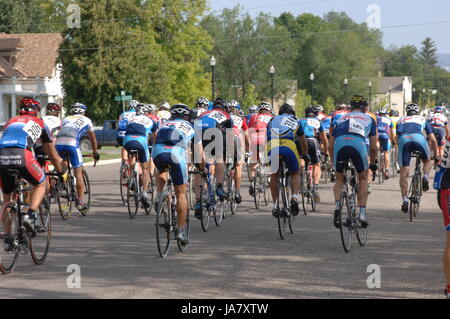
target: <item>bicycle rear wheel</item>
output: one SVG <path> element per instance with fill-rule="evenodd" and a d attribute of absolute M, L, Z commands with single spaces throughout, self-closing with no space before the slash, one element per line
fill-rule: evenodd
<path fill-rule="evenodd" d="M 258 166 L 255 173 L 255 177 L 253 181 L 254 195 L 254 201 L 255 207 L 256 209 L 260 209 L 262 193 L 261 184 L 260 185 L 261 179 L 261 174 L 260 167 Z"/>
<path fill-rule="evenodd" d="M 230 176 L 228 178 L 228 185 L 229 203 L 231 214 L 235 214 L 237 208 L 237 204 L 235 198 L 236 193 L 236 189 L 234 181 L 234 177 Z"/>
<path fill-rule="evenodd" d="M 17 260 L 19 256 L 19 251 L 16 246 L 18 243 L 19 230 L 18 229 L 18 210 L 16 205 L 10 203 L 6 205 L 3 214 L 8 214 L 3 218 L 4 223 L 0 222 L 0 239 L 3 244 L 5 236 L 10 236 L 11 240 L 15 242 L 14 243 L 10 251 L 6 252 L 4 251 L 3 246 L 0 250 L 0 272 L 4 274 L 9 274 L 14 270 Z"/>
<path fill-rule="evenodd" d="M 189 210 L 186 217 L 186 224 L 185 229 L 188 240 L 190 239 L 190 223 Z M 178 247 L 181 252 L 185 251 L 188 245 L 180 242 L 181 241 L 177 240 L 177 245 Z"/>
<path fill-rule="evenodd" d="M 51 217 L 49 203 L 49 199 L 45 197 L 42 203 L 39 208 L 38 217 L 36 231 L 36 236 L 33 238 L 29 238 L 29 246 L 30 252 L 33 262 L 37 265 L 42 265 L 45 260 L 49 250 L 51 239 Z"/>
<path fill-rule="evenodd" d="M 220 199 L 217 203 L 216 208 L 214 211 L 214 218 L 216 226 L 219 227 L 223 220 L 224 216 L 225 213 L 227 209 L 227 205 L 228 201 L 225 199 L 221 200 Z"/>
<path fill-rule="evenodd" d="M 86 209 L 79 210 L 83 216 L 86 216 L 89 211 L 90 207 L 91 199 L 91 192 L 89 178 L 88 174 L 83 168 L 82 175 L 83 173 L 84 190 L 83 197 L 86 205 Z"/>
<path fill-rule="evenodd" d="M 58 206 L 58 209 L 61 216 L 63 220 L 65 220 L 69 219 L 71 214 L 72 208 L 72 202 L 70 192 L 71 194 L 71 188 L 69 182 L 69 180 L 65 181 L 58 181 L 56 185 L 55 186 L 55 194 Z"/>
<path fill-rule="evenodd" d="M 196 201 L 195 199 L 194 180 L 194 176 L 196 176 L 192 173 L 189 173 L 189 184 L 187 194 L 188 192 L 188 197 L 189 205 L 190 209 L 194 209 Z"/>
<path fill-rule="evenodd" d="M 306 174 L 303 172 L 301 176 L 301 188 L 302 204 L 304 215 L 307 215 L 308 213 L 309 208 L 308 205 L 308 192 L 306 184 Z"/>
<path fill-rule="evenodd" d="M 168 254 L 170 246 L 172 228 L 171 211 L 171 200 L 170 195 L 166 190 L 162 195 L 159 204 L 156 216 L 156 224 L 155 222 L 156 229 L 157 245 L 159 254 L 164 259 Z"/>
<path fill-rule="evenodd" d="M 352 240 L 351 215 L 351 211 L 349 205 L 348 199 L 348 195 L 344 195 L 343 192 L 340 197 L 339 216 L 339 225 L 341 240 L 344 250 L 347 254 L 350 250 Z M 345 213 L 344 210 L 344 203 L 345 205 Z"/>
<path fill-rule="evenodd" d="M 416 217 L 419 208 L 420 198 L 418 195 L 419 193 L 420 182 L 419 177 L 416 173 L 412 179 L 410 189 L 410 195 L 409 197 L 410 201 L 409 210 L 410 222 L 412 222 L 414 217 Z"/>
<path fill-rule="evenodd" d="M 136 216 L 138 211 L 139 205 L 139 200 L 138 196 L 139 192 L 139 187 L 137 179 L 136 172 L 132 172 L 132 173 L 130 177 L 127 192 L 127 207 L 130 219 L 134 219 Z"/>
<path fill-rule="evenodd" d="M 154 199 L 154 195 L 155 185 L 153 181 L 153 178 L 155 177 L 151 177 L 148 187 L 147 193 L 147 197 L 148 205 L 144 204 L 144 202 L 142 202 L 142 205 L 144 209 L 144 211 L 146 215 L 150 215 L 152 207 L 153 207 Z"/>
<path fill-rule="evenodd" d="M 201 193 L 200 196 L 202 204 L 202 218 L 200 219 L 201 225 L 203 231 L 206 232 L 208 228 L 210 223 L 211 213 L 212 209 L 209 196 L 209 193 L 207 189 L 205 189 L 205 184 L 203 184 L 200 190 Z"/>
<path fill-rule="evenodd" d="M 126 206 L 127 204 L 127 190 L 128 180 L 130 175 L 129 168 L 128 166 L 121 166 L 120 169 L 120 191 L 121 199 L 124 205 Z"/>

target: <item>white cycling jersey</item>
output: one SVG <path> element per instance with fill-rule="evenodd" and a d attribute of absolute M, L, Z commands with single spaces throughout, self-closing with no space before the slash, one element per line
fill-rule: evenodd
<path fill-rule="evenodd" d="M 93 132 L 94 128 L 91 120 L 83 115 L 72 115 L 67 117 L 63 120 L 60 132 L 57 136 L 56 145 L 67 145 L 72 146 L 79 147 L 81 138 L 83 136 L 88 132 Z"/>
<path fill-rule="evenodd" d="M 47 116 L 42 117 L 45 126 L 50 135 L 50 137 L 54 143 L 56 140 L 56 138 L 61 128 L 62 120 L 58 117 L 49 115 Z"/>

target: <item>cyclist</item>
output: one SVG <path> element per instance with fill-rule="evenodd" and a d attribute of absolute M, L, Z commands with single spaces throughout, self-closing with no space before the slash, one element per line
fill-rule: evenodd
<path fill-rule="evenodd" d="M 393 109 L 391 110 L 390 111 L 389 116 L 393 123 L 394 127 L 394 134 L 396 131 L 396 127 L 397 123 L 400 118 L 399 115 L 399 111 Z M 393 146 L 395 149 L 395 155 L 397 159 L 398 157 L 398 149 L 396 141 L 396 139 L 395 139 L 391 142 L 393 142 Z M 395 166 L 398 173 L 400 170 L 400 168 L 397 161 L 396 160 Z"/>
<path fill-rule="evenodd" d="M 408 179 L 410 162 L 412 153 L 417 151 L 421 153 L 421 158 L 424 162 L 422 183 L 423 191 L 427 192 L 429 188 L 428 179 L 433 163 L 431 157 L 430 149 L 426 139 L 422 133 L 424 130 L 428 138 L 436 155 L 437 146 L 437 142 L 430 124 L 427 119 L 419 115 L 420 106 L 416 104 L 410 104 L 406 106 L 407 116 L 401 118 L 397 123 L 397 138 L 399 157 L 398 159 L 400 167 L 400 184 L 402 199 L 403 200 L 401 209 L 404 213 L 408 212 L 409 201 L 407 196 L 408 188 Z"/>
<path fill-rule="evenodd" d="M 322 112 L 324 112 L 324 108 L 323 106 L 319 104 L 320 105 L 316 105 L 315 107 L 317 110 L 317 117 L 320 121 L 324 121 L 322 120 L 328 116 Z"/>
<path fill-rule="evenodd" d="M 225 147 L 234 143 L 233 134 L 226 134 L 226 130 L 233 130 L 233 122 L 231 117 L 228 113 L 228 105 L 223 99 L 219 98 L 214 101 L 212 110 L 204 112 L 195 122 L 194 125 L 195 131 L 197 136 L 201 137 L 202 142 L 199 150 L 202 159 L 207 159 L 209 162 L 212 157 L 216 161 L 215 168 L 215 175 L 217 183 L 216 190 L 217 196 L 222 200 L 226 195 L 222 185 L 224 179 L 226 154 L 229 149 Z M 196 210 L 196 217 L 201 219 L 201 200 L 198 196 L 200 196 L 200 185 L 195 185 L 196 191 L 197 202 L 195 206 Z"/>
<path fill-rule="evenodd" d="M 444 224 L 447 236 L 446 245 L 443 258 L 444 269 L 446 280 L 447 286 L 445 290 L 447 296 L 450 300 L 450 157 L 449 159 L 450 151 L 450 137 L 447 137 L 446 145 L 442 160 L 439 166 L 439 168 L 435 176 L 434 188 L 438 190 L 438 199 L 439 207 L 441 208 L 444 219 Z"/>
<path fill-rule="evenodd" d="M 164 171 L 169 168 L 176 195 L 176 209 L 178 217 L 178 229 L 176 232 L 176 238 L 184 243 L 188 243 L 185 226 L 186 226 L 186 217 L 188 212 L 188 208 L 186 192 L 188 180 L 187 162 L 186 161 L 189 142 L 193 139 L 194 135 L 193 125 L 187 120 L 190 112 L 189 107 L 183 104 L 175 104 L 170 108 L 171 117 L 168 121 L 161 125 L 156 134 L 157 136 L 154 151 L 153 149 L 152 157 L 157 168 L 157 192 L 161 194 L 168 179 L 168 172 Z"/>
<path fill-rule="evenodd" d="M 48 103 L 46 110 L 46 116 L 42 117 L 45 127 L 53 143 L 56 141 L 57 134 L 58 134 L 61 128 L 61 120 L 59 114 L 61 110 L 61 106 L 55 103 Z M 45 158 L 46 153 L 42 146 L 42 141 L 38 140 L 34 148 L 34 152 L 40 165 L 44 168 L 46 162 Z"/>
<path fill-rule="evenodd" d="M 252 116 L 257 113 L 258 107 L 257 105 L 253 105 L 249 107 L 249 115 L 248 113 L 245 117 L 245 119 L 247 123 L 248 126 L 249 122 L 249 121 Z"/>
<path fill-rule="evenodd" d="M 272 118 L 272 105 L 266 102 L 261 102 L 258 107 L 258 113 L 254 114 L 250 117 L 248 125 L 249 133 L 250 148 L 251 158 L 249 167 L 250 169 L 250 174 L 249 178 L 250 184 L 249 192 L 251 196 L 254 196 L 253 180 L 255 177 L 256 170 L 256 166 L 260 157 L 260 152 L 264 151 L 266 144 L 266 138 L 267 126 L 269 122 Z"/>
<path fill-rule="evenodd" d="M 152 119 L 155 124 L 157 125 L 161 124 L 161 120 L 157 115 L 157 113 L 158 109 L 156 105 L 152 104 L 147 104 L 146 106 L 148 110 L 147 116 L 151 119 Z"/>
<path fill-rule="evenodd" d="M 321 142 L 322 140 L 326 151 L 328 148 L 328 140 L 325 133 L 322 122 L 318 119 L 318 115 L 319 109 L 316 107 L 310 106 L 305 109 L 305 118 L 300 119 L 300 124 L 306 138 L 308 146 L 308 153 L 311 160 L 313 171 L 313 193 L 316 201 L 320 203 L 320 196 L 318 190 L 320 180 L 321 176 L 321 166 L 320 168 L 321 156 L 320 145 L 317 137 L 320 137 Z"/>
<path fill-rule="evenodd" d="M 195 106 L 196 107 L 191 110 L 190 111 L 189 117 L 189 121 L 193 124 L 196 119 L 202 114 L 208 110 L 209 102 L 209 100 L 208 99 L 203 97 L 199 97 L 196 102 Z"/>
<path fill-rule="evenodd" d="M 100 156 L 97 152 L 97 142 L 92 121 L 87 117 L 85 115 L 87 108 L 85 105 L 77 102 L 71 106 L 70 111 L 71 115 L 65 118 L 62 123 L 61 129 L 57 136 L 56 145 L 56 149 L 65 162 L 67 153 L 73 169 L 76 180 L 77 196 L 76 203 L 80 210 L 86 210 L 86 204 L 84 201 L 84 195 L 85 187 L 82 173 L 83 169 L 83 159 L 80 147 L 80 140 L 86 133 L 91 144 L 93 157 L 97 162 L 100 158 Z"/>
<path fill-rule="evenodd" d="M 166 101 L 164 101 L 160 103 L 157 115 L 161 120 L 164 124 L 165 121 L 169 120 L 171 116 L 170 109 L 170 104 Z"/>
<path fill-rule="evenodd" d="M 429 117 L 428 121 L 431 125 L 438 144 L 438 151 L 435 155 L 435 158 L 438 159 L 442 158 L 445 145 L 444 142 L 447 136 L 449 136 L 449 132 L 448 121 L 447 117 L 443 114 L 445 110 L 443 106 L 437 106 L 434 110 L 434 114 Z"/>
<path fill-rule="evenodd" d="M 153 121 L 146 115 L 148 112 L 148 108 L 143 104 L 138 104 L 135 109 L 136 113 L 135 115 L 128 123 L 124 140 L 124 147 L 128 153 L 132 150 L 138 151 L 138 159 L 140 166 L 140 170 L 142 177 L 140 180 L 142 184 L 144 204 L 148 206 L 148 193 L 147 193 L 150 180 L 149 164 L 150 160 L 149 146 L 149 141 L 153 139 L 153 134 L 157 127 Z M 135 163 L 129 163 L 132 165 Z"/>
<path fill-rule="evenodd" d="M 292 193 L 291 204 L 291 211 L 294 216 L 298 215 L 299 209 L 300 173 L 300 157 L 296 146 L 299 142 L 303 159 L 309 160 L 307 142 L 302 127 L 296 117 L 296 113 L 293 107 L 286 103 L 279 109 L 279 115 L 271 119 L 267 128 L 267 134 L 268 146 L 267 144 L 268 155 L 271 165 L 271 170 L 270 187 L 274 206 L 272 213 L 275 218 L 279 217 L 276 205 L 276 200 L 278 197 L 278 168 L 280 156 L 285 164 L 291 177 L 291 189 Z"/>
<path fill-rule="evenodd" d="M 245 152 L 246 146 L 248 143 L 248 137 L 247 133 L 248 129 L 247 124 L 244 118 L 241 114 L 241 108 L 238 102 L 234 100 L 229 102 L 229 110 L 233 123 L 234 127 L 233 128 L 234 132 L 235 146 L 234 154 L 235 172 L 234 178 L 236 189 L 235 201 L 238 205 L 242 202 L 242 198 L 240 194 L 240 190 L 242 175 L 242 170 L 243 156 Z"/>
<path fill-rule="evenodd" d="M 336 105 L 336 109 L 335 112 L 332 113 L 331 118 L 332 116 L 331 123 L 331 128 L 330 133 L 331 135 L 333 124 L 334 122 L 338 120 L 344 115 L 349 113 L 347 105 L 342 103 Z"/>
<path fill-rule="evenodd" d="M 391 148 L 391 141 L 395 139 L 394 126 L 392 121 L 387 115 L 387 111 L 386 107 L 379 110 L 379 115 L 377 118 L 378 138 L 381 152 L 384 152 L 384 159 L 383 157 L 384 165 L 384 172 L 379 172 L 384 175 L 385 179 L 389 179 L 390 156 L 389 152 Z M 382 163 L 377 163 L 380 165 Z"/>
<path fill-rule="evenodd" d="M 118 145 L 122 146 L 121 154 L 122 162 L 122 167 L 126 166 L 127 164 L 128 154 L 126 150 L 123 146 L 123 140 L 125 136 L 127 126 L 129 121 L 136 115 L 135 111 L 135 107 L 139 104 L 139 102 L 135 100 L 131 100 L 128 107 L 128 110 L 122 113 L 119 117 L 117 134 L 116 138 Z"/>
<path fill-rule="evenodd" d="M 343 164 L 351 160 L 358 174 L 359 185 L 358 198 L 358 202 L 359 210 L 358 219 L 363 227 L 368 227 L 368 222 L 366 212 L 366 207 L 368 195 L 368 167 L 372 170 L 376 170 L 376 166 L 375 162 L 378 151 L 377 146 L 377 125 L 375 119 L 364 112 L 368 105 L 366 99 L 360 95 L 355 95 L 351 100 L 351 112 L 342 116 L 334 123 L 330 143 L 330 154 L 333 154 L 333 161 L 336 173 L 336 183 L 334 187 L 334 194 L 336 205 L 334 216 L 334 225 L 339 229 L 339 216 L 340 194 L 344 185 Z M 370 156 L 368 156 L 365 139 L 369 136 L 370 144 Z"/>
<path fill-rule="evenodd" d="M 63 169 L 61 163 L 61 159 L 55 149 L 54 144 L 42 120 L 36 116 L 41 107 L 39 102 L 34 99 L 29 97 L 25 97 L 19 103 L 19 115 L 12 118 L 6 123 L 4 132 L 0 142 L 0 183 L 3 194 L 3 209 L 10 199 L 15 187 L 13 178 L 8 172 L 9 169 L 14 169 L 19 171 L 22 177 L 34 186 L 31 196 L 30 206 L 27 213 L 23 218 L 23 223 L 27 230 L 34 235 L 39 223 L 36 213 L 45 195 L 47 184 L 45 174 L 34 155 L 32 150 L 37 141 L 41 140 L 43 148 L 58 172 L 62 173 Z M 2 214 L 2 221 L 6 234 L 10 224 L 15 221 L 8 220 L 8 214 Z M 11 238 L 7 233 L 3 240 L 7 246 L 12 245 Z"/>

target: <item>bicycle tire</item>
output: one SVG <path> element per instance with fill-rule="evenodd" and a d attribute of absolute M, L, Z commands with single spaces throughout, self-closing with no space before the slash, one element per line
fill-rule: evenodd
<path fill-rule="evenodd" d="M 228 191 L 230 203 L 230 208 L 232 216 L 233 215 L 235 214 L 237 209 L 237 205 L 238 205 L 235 199 L 236 191 L 236 189 L 233 177 L 229 176 L 228 178 L 229 180 L 228 185 L 229 191 Z M 231 188 L 230 186 L 231 184 Z"/>
<path fill-rule="evenodd" d="M 195 202 L 196 204 L 195 198 L 194 179 L 194 175 L 193 173 L 189 173 L 189 180 L 188 195 L 189 206 L 192 211 L 195 207 Z"/>
<path fill-rule="evenodd" d="M 188 240 L 190 239 L 190 221 L 189 210 L 188 210 L 186 218 L 186 225 L 185 229 Z M 188 245 L 188 244 L 181 243 L 178 239 L 177 241 L 177 245 L 180 252 L 184 252 L 187 249 Z"/>
<path fill-rule="evenodd" d="M 72 209 L 72 203 L 70 192 L 70 185 L 68 180 L 66 181 L 58 181 L 56 185 L 55 186 L 55 194 L 59 212 L 63 220 L 68 220 L 70 217 Z"/>
<path fill-rule="evenodd" d="M 281 240 L 283 240 L 285 239 L 286 231 L 286 216 L 282 213 L 282 209 L 280 209 L 280 193 L 282 192 L 283 186 L 280 186 L 277 207 L 278 214 L 277 218 L 277 222 L 279 233 Z"/>
<path fill-rule="evenodd" d="M 210 222 L 212 209 L 209 196 L 209 192 L 207 190 L 205 193 L 205 183 L 203 183 L 200 190 L 200 196 L 202 203 L 202 217 L 200 220 L 202 229 L 205 233 L 208 230 Z"/>
<path fill-rule="evenodd" d="M 261 197 L 261 190 L 259 189 L 259 185 L 260 186 L 258 181 L 260 180 L 260 171 L 258 166 L 255 173 L 255 177 L 252 183 L 253 183 L 254 193 L 254 197 L 253 195 L 255 207 L 256 209 L 260 209 Z"/>
<path fill-rule="evenodd" d="M 8 274 L 14 271 L 15 266 L 19 256 L 19 250 L 14 250 L 10 252 L 5 252 L 2 247 L 0 250 L 0 272 L 4 274 Z M 8 212 L 11 222 L 10 231 L 11 236 L 16 239 L 19 235 L 18 222 L 18 205 L 16 204 L 10 203 L 5 206 L 3 213 Z M 6 233 L 4 229 L 4 224 L 0 223 L 1 242 L 3 243 L 4 235 Z"/>
<path fill-rule="evenodd" d="M 160 255 L 163 258 L 167 257 L 170 248 L 171 238 L 171 229 L 172 225 L 171 215 L 171 200 L 170 195 L 166 189 L 161 195 L 156 216 L 156 220 L 155 224 L 156 228 L 157 248 Z"/>
<path fill-rule="evenodd" d="M 339 223 L 340 235 L 343 248 L 346 253 L 349 253 L 351 247 L 352 241 L 352 233 L 351 226 L 345 226 L 343 222 L 344 217 L 348 225 L 348 222 L 351 215 L 350 209 L 348 201 L 348 195 L 344 195 L 344 193 L 341 193 L 340 199 L 339 214 L 339 218 L 340 222 Z M 344 216 L 343 213 L 344 204 L 345 203 L 346 209 L 346 213 Z"/>
<path fill-rule="evenodd" d="M 84 195 L 83 197 L 85 202 L 86 208 L 79 211 L 84 216 L 86 216 L 88 213 L 90 209 L 91 197 L 91 193 L 89 177 L 87 172 L 83 169 L 82 173 L 84 185 Z M 87 197 L 87 201 L 86 199 Z"/>
<path fill-rule="evenodd" d="M 131 177 L 129 181 L 127 192 L 127 207 L 130 219 L 134 219 L 137 215 L 138 210 L 139 206 L 139 201 L 138 197 L 139 187 L 138 182 L 136 176 L 136 172 L 132 172 Z"/>
<path fill-rule="evenodd" d="M 218 201 L 215 209 L 214 210 L 214 217 L 215 223 L 217 227 L 221 227 L 220 226 L 224 218 L 224 212 L 226 209 L 226 200 L 224 199 Z"/>
<path fill-rule="evenodd" d="M 38 230 L 34 238 L 29 238 L 29 247 L 31 256 L 33 261 L 35 265 L 42 265 L 44 262 L 48 254 L 51 240 L 51 216 L 49 202 L 49 198 L 45 198 L 39 208 L 38 214 L 38 218 L 39 222 L 42 227 Z"/>
<path fill-rule="evenodd" d="M 302 174 L 301 175 L 301 186 L 300 190 L 302 198 L 302 200 L 303 214 L 306 215 L 308 214 L 309 207 L 308 206 L 308 197 L 306 184 L 305 179 L 306 181 L 305 167 L 304 170 Z"/>
<path fill-rule="evenodd" d="M 155 185 L 153 181 L 153 177 L 150 177 L 150 179 L 147 192 L 148 197 L 147 195 L 148 206 L 143 203 L 144 211 L 147 216 L 150 215 L 152 207 L 153 207 L 154 203 L 154 197 Z"/>
<path fill-rule="evenodd" d="M 124 205 L 126 206 L 127 204 L 127 187 L 130 174 L 128 166 L 121 166 L 120 169 L 120 176 L 119 181 L 120 185 L 120 191 L 121 199 Z M 125 174 L 126 176 L 126 177 L 124 176 Z"/>

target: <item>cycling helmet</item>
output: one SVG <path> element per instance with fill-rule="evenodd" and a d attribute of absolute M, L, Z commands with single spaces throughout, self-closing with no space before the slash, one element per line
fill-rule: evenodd
<path fill-rule="evenodd" d="M 436 106 L 434 109 L 434 112 L 437 113 L 444 113 L 445 109 L 444 111 L 444 107 L 440 106 Z"/>
<path fill-rule="evenodd" d="M 386 115 L 388 112 L 387 108 L 382 108 L 378 111 L 379 115 Z"/>
<path fill-rule="evenodd" d="M 36 100 L 30 97 L 24 97 L 19 103 L 19 114 L 22 115 L 35 115 L 40 111 L 41 107 L 40 103 Z"/>
<path fill-rule="evenodd" d="M 226 101 L 221 98 L 217 98 L 213 103 L 213 109 L 221 108 L 226 112 L 228 112 L 228 103 L 226 103 Z"/>
<path fill-rule="evenodd" d="M 347 109 L 347 105 L 342 103 L 337 105 L 336 106 L 336 110 L 345 110 Z"/>
<path fill-rule="evenodd" d="M 294 116 L 296 116 L 296 114 L 295 110 L 290 104 L 286 103 L 282 105 L 279 110 L 279 115 L 286 114 L 290 114 Z"/>
<path fill-rule="evenodd" d="M 242 117 L 246 116 L 245 115 L 245 112 L 243 110 L 239 110 L 239 114 L 238 115 Z"/>
<path fill-rule="evenodd" d="M 263 102 L 258 105 L 258 112 L 259 112 L 263 110 L 267 110 L 266 111 L 270 112 L 272 111 L 272 107 L 270 103 L 267 102 Z"/>
<path fill-rule="evenodd" d="M 239 104 L 236 100 L 232 100 L 228 102 L 228 107 L 231 109 L 232 108 L 240 110 L 241 108 Z"/>
<path fill-rule="evenodd" d="M 159 106 L 159 110 L 165 110 L 169 111 L 171 107 L 170 108 L 170 104 L 166 101 L 162 101 L 164 102 L 161 102 Z"/>
<path fill-rule="evenodd" d="M 57 111 L 57 112 L 61 111 L 61 106 L 59 104 L 55 103 L 48 103 L 46 108 L 48 112 L 49 111 Z"/>
<path fill-rule="evenodd" d="M 406 106 L 406 111 L 407 115 L 413 115 L 418 114 L 420 110 L 420 106 L 417 104 L 410 104 Z"/>
<path fill-rule="evenodd" d="M 390 110 L 389 115 L 389 116 L 393 117 L 397 117 L 399 116 L 399 112 L 396 110 Z"/>
<path fill-rule="evenodd" d="M 256 105 L 251 105 L 249 109 L 250 113 L 254 113 L 257 112 L 258 108 L 258 106 Z"/>
<path fill-rule="evenodd" d="M 320 105 L 316 105 L 315 107 L 317 110 L 318 115 L 319 113 L 323 113 L 324 109 L 324 108 L 323 106 L 319 104 Z"/>
<path fill-rule="evenodd" d="M 187 105 L 183 104 L 174 104 L 170 109 L 170 113 L 171 113 L 173 117 L 178 117 L 183 116 L 181 117 L 186 117 L 189 115 L 190 111 L 189 107 Z"/>
<path fill-rule="evenodd" d="M 135 108 L 139 103 L 139 102 L 135 100 L 131 100 L 129 103 L 128 110 L 134 110 Z"/>
<path fill-rule="evenodd" d="M 196 107 L 202 107 L 207 108 L 209 105 L 209 100 L 207 98 L 203 97 L 199 97 L 197 100 L 196 105 Z"/>
<path fill-rule="evenodd" d="M 87 108 L 84 104 L 80 103 L 76 102 L 78 103 L 76 103 L 72 105 L 70 110 L 71 114 L 76 114 L 85 115 Z"/>
<path fill-rule="evenodd" d="M 137 115 L 146 115 L 144 114 L 148 113 L 148 109 L 146 105 L 141 103 L 139 104 L 135 107 L 136 116 Z"/>
<path fill-rule="evenodd" d="M 352 109 L 357 108 L 361 109 L 365 109 L 368 105 L 368 104 L 364 96 L 360 95 L 354 95 L 351 100 L 350 105 Z"/>
<path fill-rule="evenodd" d="M 152 104 L 148 104 L 147 107 L 149 112 L 152 113 L 157 112 L 158 109 L 156 105 Z"/>
<path fill-rule="evenodd" d="M 308 117 L 316 116 L 318 114 L 317 112 L 317 108 L 312 106 L 308 106 L 305 110 L 305 116 Z"/>

